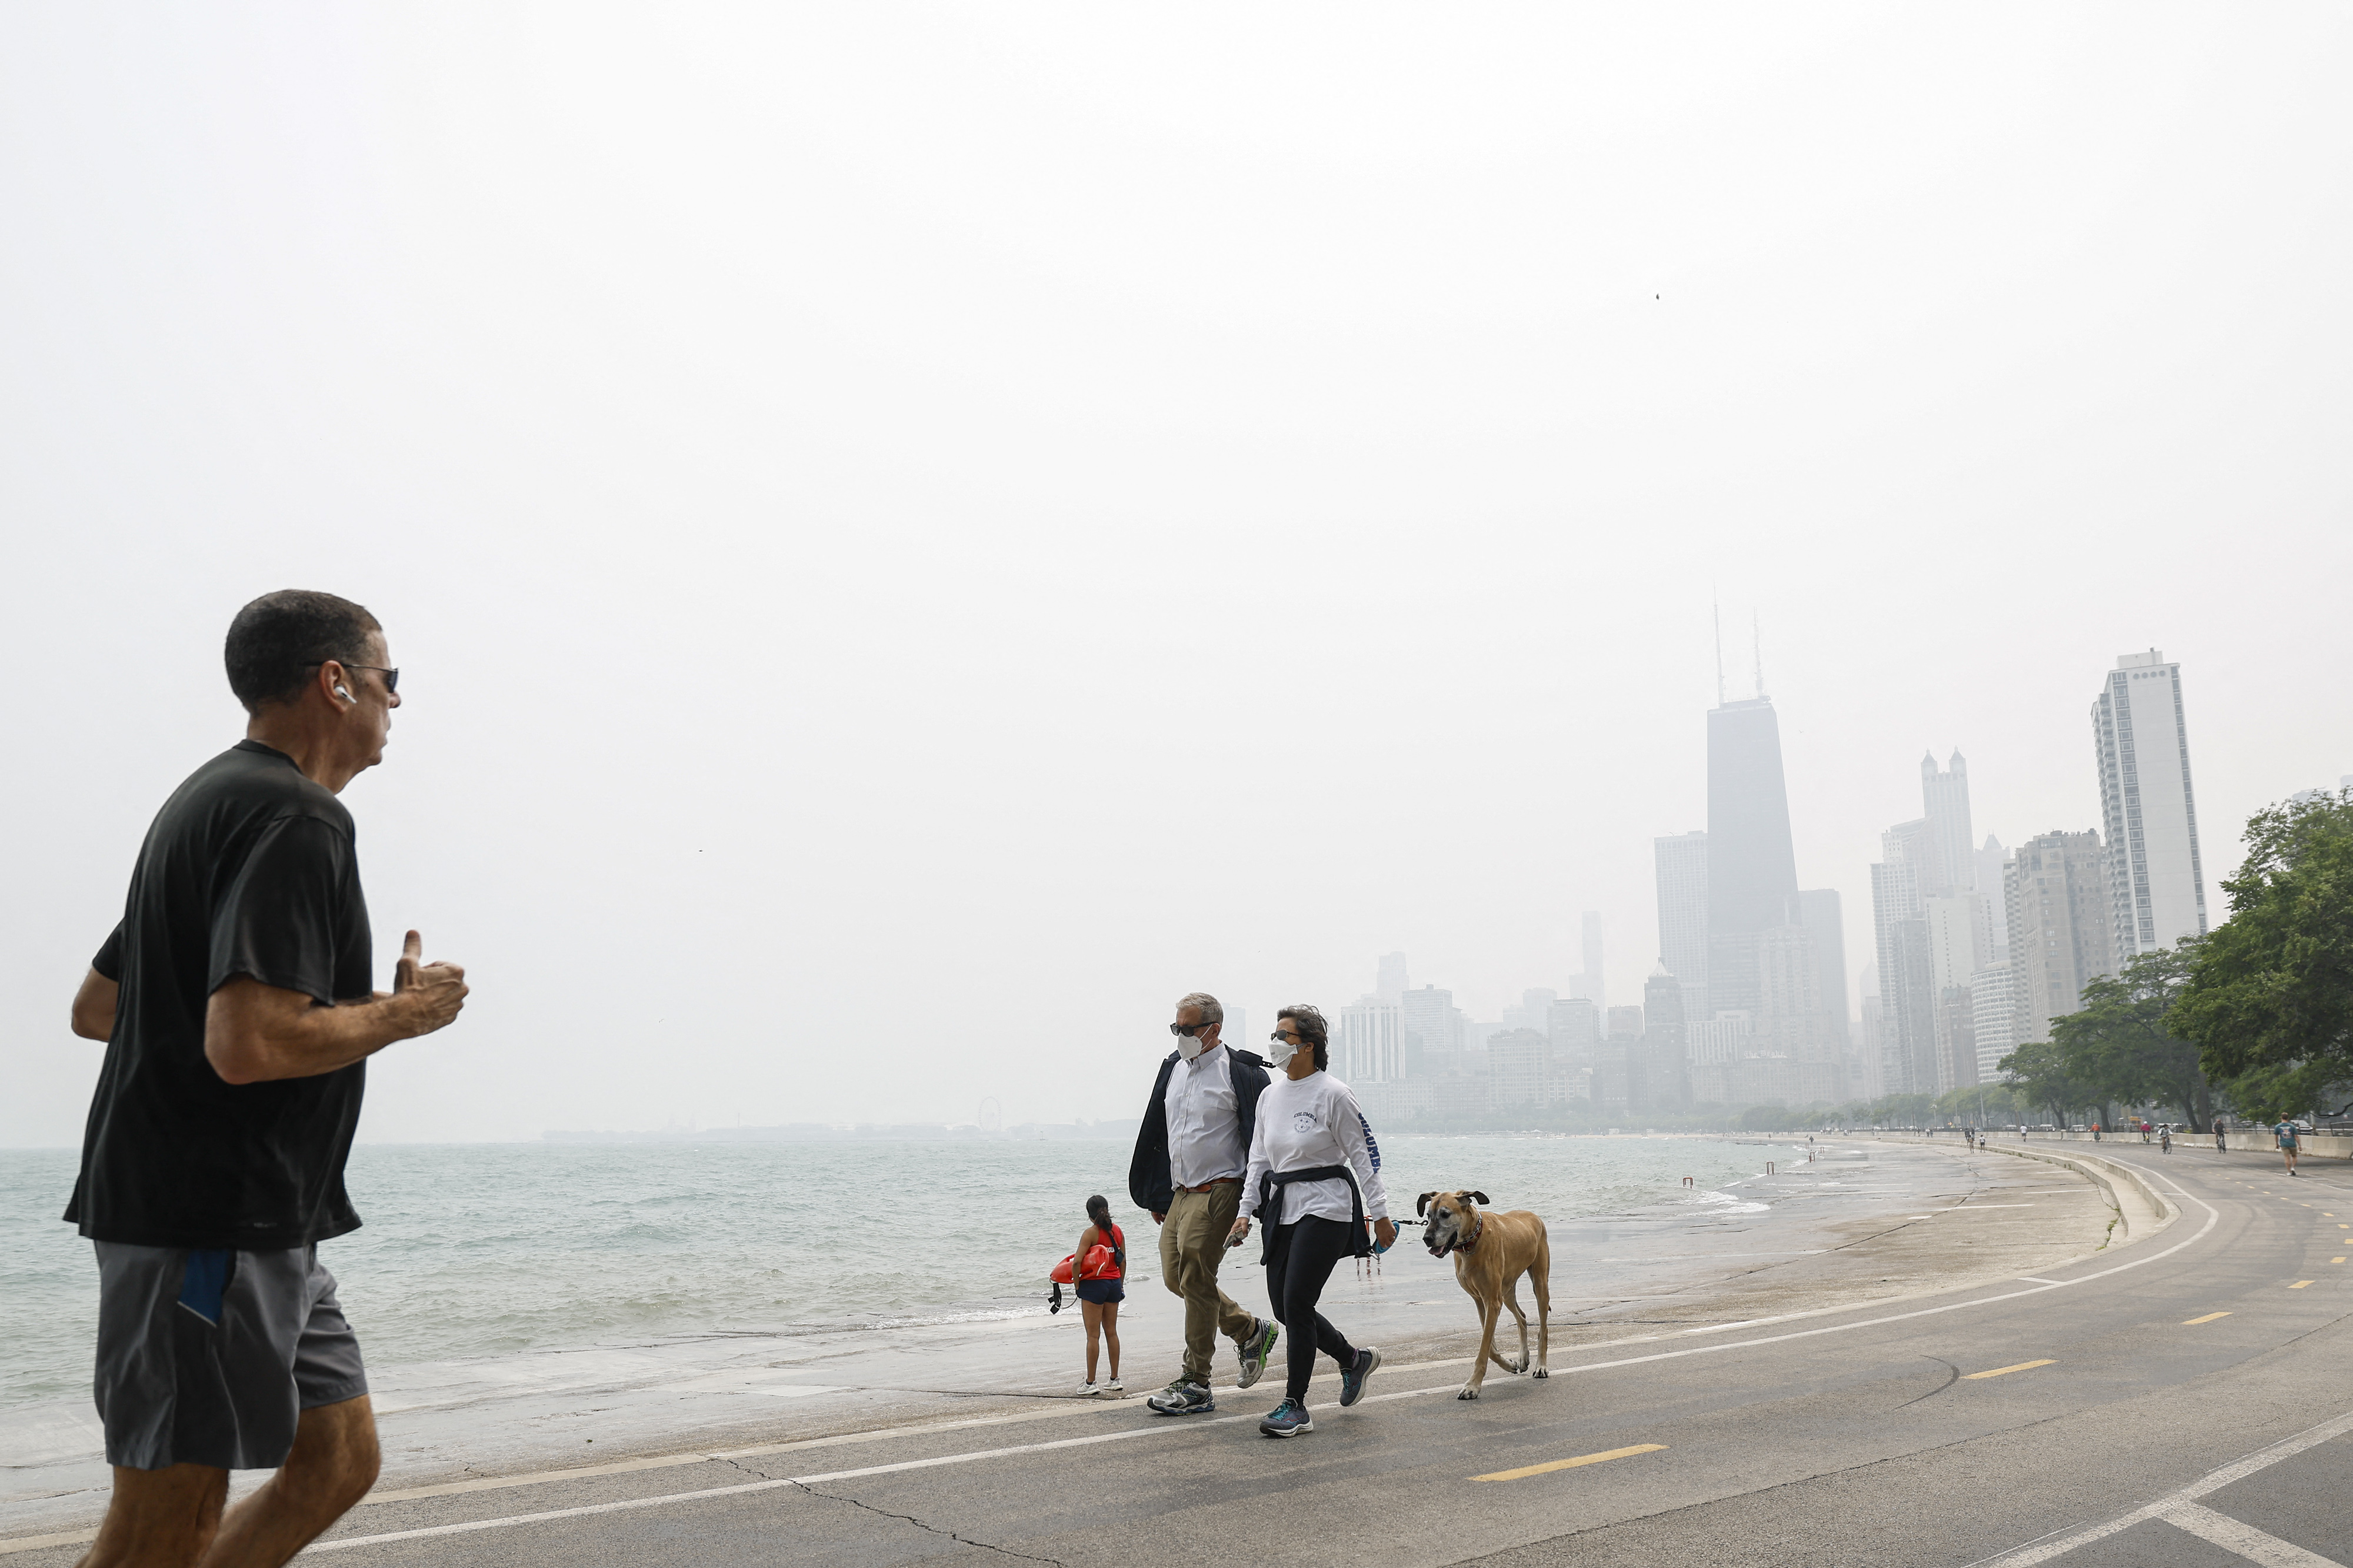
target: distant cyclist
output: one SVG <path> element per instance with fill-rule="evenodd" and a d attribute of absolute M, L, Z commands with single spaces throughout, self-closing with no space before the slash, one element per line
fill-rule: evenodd
<path fill-rule="evenodd" d="M 2274 1129 L 2278 1146 L 2283 1153 L 2288 1174 L 2292 1177 L 2299 1175 L 2296 1168 L 2299 1151 L 2298 1129 L 2293 1118 L 2284 1118 Z"/>
<path fill-rule="evenodd" d="M 2170 1144 L 2170 1131 L 2169 1123 L 2159 1129 L 2158 1139 L 2161 1152 L 2169 1153 Z"/>
<path fill-rule="evenodd" d="M 2222 1123 L 2219 1118 L 2214 1122 L 2213 1134 L 2217 1152 L 2227 1152 L 2226 1133 Z"/>

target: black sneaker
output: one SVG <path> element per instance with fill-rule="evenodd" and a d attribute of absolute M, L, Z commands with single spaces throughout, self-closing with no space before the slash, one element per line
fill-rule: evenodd
<path fill-rule="evenodd" d="M 1158 1415 L 1177 1415 L 1215 1411 L 1214 1400 L 1209 1389 L 1202 1384 L 1180 1379 L 1147 1398 L 1147 1406 Z"/>
<path fill-rule="evenodd" d="M 1339 1402 L 1342 1406 L 1351 1406 L 1360 1399 L 1369 1376 L 1382 1363 L 1382 1353 L 1377 1348 L 1363 1347 L 1358 1350 L 1354 1364 L 1342 1373 L 1342 1391 Z"/>
<path fill-rule="evenodd" d="M 1262 1435 L 1275 1437 L 1290 1437 L 1314 1430 L 1312 1419 L 1303 1405 L 1287 1397 L 1260 1424 Z"/>
<path fill-rule="evenodd" d="M 1240 1369 L 1236 1386 L 1246 1389 L 1251 1386 L 1261 1378 L 1271 1350 L 1279 1337 L 1279 1327 L 1273 1321 L 1259 1320 L 1247 1338 L 1237 1342 Z"/>

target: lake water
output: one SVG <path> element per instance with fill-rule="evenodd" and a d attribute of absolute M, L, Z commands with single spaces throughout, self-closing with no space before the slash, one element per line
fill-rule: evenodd
<path fill-rule="evenodd" d="M 1126 1143 L 964 1139 L 807 1143 L 377 1145 L 353 1151 L 348 1184 L 365 1226 L 321 1248 L 372 1364 L 380 1366 L 646 1339 L 1042 1312 L 1047 1270 L 1076 1243 L 1090 1193 L 1107 1194 L 1130 1239 L 1134 1277 L 1157 1276 L 1153 1223 L 1125 1200 Z M 1698 1140 L 1474 1134 L 1383 1138 L 1384 1179 L 1400 1216 L 1421 1190 L 1474 1186 L 1504 1208 L 1532 1208 L 1550 1221 L 1719 1210 L 1740 1200 L 1713 1190 L 1792 1154 L 1792 1147 Z M 0 1293 L 11 1331 L 0 1339 L 0 1408 L 89 1388 L 97 1279 L 88 1244 L 59 1221 L 77 1165 L 72 1150 L 0 1150 Z"/>

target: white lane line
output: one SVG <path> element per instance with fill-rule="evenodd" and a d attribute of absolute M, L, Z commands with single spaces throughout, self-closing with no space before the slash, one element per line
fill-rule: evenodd
<path fill-rule="evenodd" d="M 1118 1432 L 799 1477 L 765 1479 L 747 1483 L 596 1504 L 315 1542 L 308 1550 L 314 1552 L 474 1531 L 660 1506 L 675 1502 L 747 1494 L 958 1463 L 1096 1444 L 1156 1434 L 1164 1429 L 1156 1425 Z M 1204 1418 L 1169 1417 L 1171 1426 L 1186 1422 L 1199 1426 L 1221 1425 L 1255 1418 L 1250 1415 Z"/>
<path fill-rule="evenodd" d="M 648 1498 L 357 1537 L 315 1542 L 305 1550 L 311 1554 L 369 1545 L 500 1528 L 655 1506 L 673 1502 L 768 1490 L 793 1485 L 789 1479 L 777 1479 Z"/>
<path fill-rule="evenodd" d="M 664 1505 L 670 1503 L 920 1469 L 1110 1442 L 1186 1428 L 1229 1424 L 1253 1418 L 1248 1415 L 1166 1418 L 1148 1426 L 1073 1438 L 949 1455 L 802 1477 L 779 1479 L 632 1500 L 317 1542 L 308 1549 L 313 1552 Z M 1745 1341 L 1684 1348 L 1552 1370 L 1555 1377 L 1742 1349 L 1896 1322 L 2040 1294 L 2062 1286 L 2044 1286 L 2035 1289 L 1936 1307 L 1846 1324 L 1832 1325 Z M 2201 1204 L 2209 1212 L 2208 1224 L 2196 1235 L 2166 1249 L 2067 1284 L 2087 1283 L 2156 1261 L 2197 1242 L 2219 1222 L 2219 1211 Z M 1451 1384 L 1366 1397 L 1362 1404 L 1452 1393 Z M 1313 1407 L 1335 1408 L 1335 1403 Z"/>
<path fill-rule="evenodd" d="M 2342 1564 L 2257 1529 L 2242 1521 L 2195 1503 L 2184 1502 L 2164 1510 L 2158 1517 L 2167 1522 L 2266 1568 L 2345 1568 Z"/>
<path fill-rule="evenodd" d="M 2106 1523 L 1982 1562 L 1971 1568 L 2029 1568 L 2118 1533 L 2149 1519 L 2167 1518 L 2176 1509 L 2352 1430 L 2353 1412 L 2348 1413 L 2237 1460 L 2181 1489 Z M 2329 1560 L 2307 1556 L 2285 1561 L 2295 1568 Z M 2234 1543 L 2216 1542 L 2231 1550 L 2244 1552 Z M 2220 1520 L 2225 1517 L 2202 1509 L 2199 1512 Z"/>

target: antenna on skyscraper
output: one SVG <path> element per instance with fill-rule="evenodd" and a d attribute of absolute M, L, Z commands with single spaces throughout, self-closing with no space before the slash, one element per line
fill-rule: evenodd
<path fill-rule="evenodd" d="M 1715 656 L 1719 707 L 1724 706 L 1726 700 L 1721 632 L 1720 604 L 1712 588 L 1712 612 L 1715 628 Z"/>
<path fill-rule="evenodd" d="M 1756 692 L 1756 697 L 1760 700 L 1766 696 L 1762 675 L 1761 654 L 1761 621 L 1753 610 L 1752 615 L 1753 649 Z"/>

